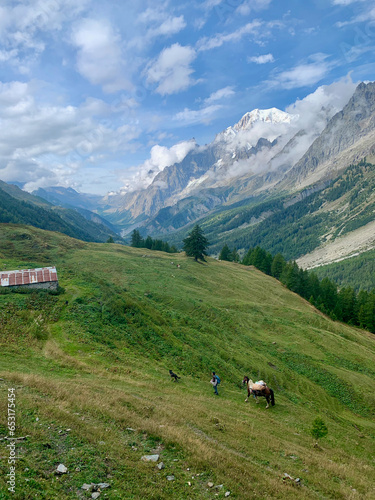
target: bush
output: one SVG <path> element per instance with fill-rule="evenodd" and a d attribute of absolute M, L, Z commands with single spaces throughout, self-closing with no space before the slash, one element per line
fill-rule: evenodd
<path fill-rule="evenodd" d="M 323 420 L 319 417 L 318 417 L 313 421 L 313 425 L 310 431 L 311 435 L 317 440 L 322 438 L 326 436 L 328 432 L 328 429 L 326 425 Z"/>

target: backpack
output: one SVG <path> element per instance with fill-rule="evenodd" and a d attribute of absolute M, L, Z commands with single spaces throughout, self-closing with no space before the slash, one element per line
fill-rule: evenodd
<path fill-rule="evenodd" d="M 221 381 L 219 377 L 220 376 L 215 375 L 217 382 L 218 386 L 221 382 Z"/>

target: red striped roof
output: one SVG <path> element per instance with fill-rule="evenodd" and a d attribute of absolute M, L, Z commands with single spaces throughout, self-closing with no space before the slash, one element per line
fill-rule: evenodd
<path fill-rule="evenodd" d="M 0 286 L 17 286 L 27 285 L 35 283 L 54 282 L 58 282 L 56 267 L 46 267 L 44 268 L 30 269 L 24 270 L 20 270 L 6 271 L 0 272 Z"/>

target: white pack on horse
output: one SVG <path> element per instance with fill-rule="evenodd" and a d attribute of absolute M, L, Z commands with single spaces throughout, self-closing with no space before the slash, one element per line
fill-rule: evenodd
<path fill-rule="evenodd" d="M 244 375 L 243 383 L 246 383 L 247 387 L 248 395 L 245 401 L 246 403 L 251 394 L 256 398 L 256 403 L 258 403 L 258 397 L 265 397 L 267 404 L 266 409 L 269 408 L 270 400 L 273 407 L 275 404 L 274 393 L 272 389 L 268 387 L 264 381 L 258 381 L 254 383 L 250 378 Z"/>

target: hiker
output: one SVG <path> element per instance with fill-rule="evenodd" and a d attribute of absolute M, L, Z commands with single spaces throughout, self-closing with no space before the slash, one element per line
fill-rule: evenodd
<path fill-rule="evenodd" d="M 220 378 L 214 373 L 216 372 L 212 372 L 212 378 L 210 382 L 213 386 L 215 395 L 219 395 L 217 387 L 220 382 Z"/>

